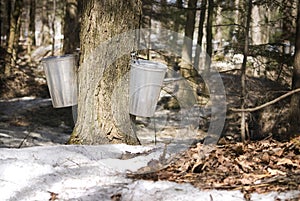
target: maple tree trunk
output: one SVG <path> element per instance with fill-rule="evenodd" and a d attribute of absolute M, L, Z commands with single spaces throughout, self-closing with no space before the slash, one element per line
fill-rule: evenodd
<path fill-rule="evenodd" d="M 292 89 L 295 89 L 300 88 L 300 3 L 298 2 L 297 20 L 296 23 L 296 33 L 295 50 L 294 61 L 293 70 L 292 85 Z M 290 131 L 293 132 L 299 132 L 300 112 L 300 97 L 299 93 L 297 93 L 292 96 L 290 106 Z"/>
<path fill-rule="evenodd" d="M 113 53 L 104 48 L 100 50 L 96 48 L 109 39 L 129 30 L 137 29 L 139 27 L 141 10 L 141 0 L 124 0 L 120 1 L 114 0 L 88 0 L 83 2 L 83 6 L 80 39 L 80 48 L 81 52 L 80 65 L 78 72 L 79 82 L 78 111 L 78 118 L 69 143 L 86 144 L 101 144 L 116 143 L 139 144 L 139 141 L 135 134 L 134 130 L 131 126 L 129 113 L 123 112 L 118 103 L 119 110 L 112 109 L 113 92 L 118 82 L 129 70 L 130 52 L 126 55 L 118 59 L 111 65 L 107 66 L 106 61 Z M 114 117 L 117 115 L 121 118 L 123 122 L 127 122 L 125 130 L 120 128 Z M 125 41 L 126 45 L 130 49 L 134 48 L 135 42 L 129 38 Z M 114 45 L 122 45 L 124 41 L 120 39 L 119 43 Z M 122 94 L 118 94 L 121 103 L 123 99 Z"/>

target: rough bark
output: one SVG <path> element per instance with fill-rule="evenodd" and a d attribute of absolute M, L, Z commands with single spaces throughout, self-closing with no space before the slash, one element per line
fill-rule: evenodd
<path fill-rule="evenodd" d="M 43 0 L 42 3 L 42 16 L 41 14 L 42 21 L 41 38 L 41 44 L 39 45 L 50 45 L 52 42 L 50 32 L 49 22 L 48 15 L 50 15 L 48 11 L 48 5 L 47 0 Z"/>
<path fill-rule="evenodd" d="M 131 126 L 129 112 L 126 108 L 128 107 L 128 99 L 122 97 L 128 94 L 126 79 L 121 79 L 129 70 L 130 50 L 133 50 L 136 41 L 130 37 L 126 38 L 119 37 L 117 40 L 116 36 L 124 32 L 138 28 L 140 22 L 141 6 L 141 0 L 135 0 L 120 1 L 114 0 L 88 0 L 83 2 L 83 8 L 80 38 L 81 46 L 81 63 L 78 74 L 79 80 L 78 113 L 78 117 L 76 125 L 71 137 L 70 143 L 88 144 L 99 144 L 116 143 L 139 144 L 139 141 L 135 134 L 134 130 Z M 120 54 L 116 52 L 125 47 L 128 49 L 128 53 L 119 59 Z M 119 42 L 105 42 L 111 38 Z M 116 61 L 111 66 L 108 60 Z M 119 80 L 123 81 L 118 86 Z"/>
<path fill-rule="evenodd" d="M 251 18 L 252 6 L 252 0 L 248 0 L 246 7 L 247 19 L 246 17 L 245 32 L 244 30 L 245 36 L 245 40 L 243 52 L 243 56 L 244 56 L 241 69 L 241 108 L 242 110 L 245 109 L 246 103 L 246 93 L 247 95 L 246 86 L 246 69 L 247 59 L 249 51 L 249 35 Z M 241 115 L 241 138 L 244 143 L 246 139 L 246 116 L 245 112 L 242 112 Z"/>
<path fill-rule="evenodd" d="M 82 7 L 81 2 L 82 1 L 72 0 L 67 0 L 66 3 L 66 8 L 64 20 L 64 42 L 63 51 L 65 54 L 74 53 L 76 50 L 80 45 L 79 32 L 80 34 L 80 9 L 77 9 Z"/>
<path fill-rule="evenodd" d="M 213 15 L 214 1 L 212 0 L 208 0 L 208 9 L 207 18 L 206 35 L 206 42 L 207 46 L 206 47 L 206 51 L 207 55 L 211 58 L 212 54 L 212 29 L 213 19 Z"/>
<path fill-rule="evenodd" d="M 14 53 L 15 43 L 18 39 L 18 24 L 21 13 L 21 10 L 23 6 L 23 0 L 16 0 L 14 6 L 13 12 L 11 13 L 10 22 L 10 29 L 8 38 L 7 53 L 5 58 L 5 62 L 6 62 L 4 75 L 7 77 L 9 77 L 11 73 L 11 69 L 14 65 L 14 61 L 15 61 L 13 53 Z"/>
<path fill-rule="evenodd" d="M 282 30 L 283 30 L 281 38 L 282 40 L 286 40 L 290 41 L 293 37 L 294 32 L 295 34 L 294 19 L 293 13 L 294 0 L 282 0 L 281 13 L 282 11 Z"/>
<path fill-rule="evenodd" d="M 199 62 L 199 57 L 201 52 L 203 36 L 204 35 L 203 30 L 205 20 L 206 10 L 207 0 L 202 0 L 201 5 L 201 10 L 199 22 L 198 31 L 197 44 L 195 56 L 194 61 L 194 65 L 198 70 Z"/>
<path fill-rule="evenodd" d="M 195 22 L 196 10 L 197 0 L 189 0 L 188 2 L 188 6 L 189 10 L 187 11 L 187 15 L 185 29 L 185 37 L 189 39 L 185 40 L 183 45 L 182 52 L 182 57 L 184 61 L 191 64 L 192 62 L 192 45 L 193 37 L 195 26 Z"/>
<path fill-rule="evenodd" d="M 35 0 L 30 0 L 30 19 L 29 26 L 30 36 L 32 43 L 32 45 L 36 46 L 34 45 L 36 45 L 35 36 L 35 16 L 36 8 L 36 4 Z"/>
<path fill-rule="evenodd" d="M 173 27 L 174 32 L 179 33 L 180 29 L 180 25 L 182 24 L 180 24 L 181 18 L 180 20 L 182 13 L 182 4 L 183 4 L 182 0 L 176 0 L 176 9 L 174 15 L 174 29 Z M 173 42 L 174 44 L 178 42 L 178 37 L 175 37 L 174 36 L 172 44 Z"/>
<path fill-rule="evenodd" d="M 55 52 L 55 39 L 56 33 L 55 24 L 56 18 L 55 20 L 56 16 L 56 0 L 53 0 L 53 7 L 51 23 L 52 35 L 52 46 L 51 55 L 54 56 Z"/>
<path fill-rule="evenodd" d="M 292 89 L 295 89 L 300 88 L 300 3 L 298 3 L 297 19 L 296 24 L 296 32 L 295 51 L 294 59 L 293 72 L 292 85 Z M 300 97 L 299 93 L 293 95 L 291 99 L 290 112 L 290 124 L 291 126 L 290 131 L 293 132 L 299 132 L 300 114 Z"/>
<path fill-rule="evenodd" d="M 6 15 L 7 19 L 6 21 L 7 23 L 6 30 L 6 34 L 7 38 L 9 37 L 10 29 L 10 25 L 9 25 L 11 20 L 12 12 L 12 1 L 10 0 L 6 0 L 5 4 L 6 6 L 6 13 L 7 17 Z M 6 42 L 6 47 L 8 44 L 8 39 Z"/>

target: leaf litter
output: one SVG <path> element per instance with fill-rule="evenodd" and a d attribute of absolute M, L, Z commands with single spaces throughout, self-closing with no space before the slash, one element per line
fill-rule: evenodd
<path fill-rule="evenodd" d="M 187 150 L 178 154 L 167 164 L 161 165 L 157 165 L 157 169 L 149 168 L 142 168 L 136 172 L 127 173 L 127 177 L 134 179 L 140 179 L 157 181 L 160 180 L 166 180 L 181 183 L 190 183 L 194 186 L 201 189 L 211 189 L 240 190 L 245 194 L 245 198 L 249 197 L 251 193 L 267 193 L 272 191 L 279 192 L 294 190 L 300 190 L 300 135 L 287 142 L 280 142 L 270 138 L 260 141 L 245 143 L 237 143 L 222 145 L 204 145 L 199 143 Z"/>

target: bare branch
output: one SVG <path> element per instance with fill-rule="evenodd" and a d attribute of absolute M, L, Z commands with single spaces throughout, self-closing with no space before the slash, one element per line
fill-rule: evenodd
<path fill-rule="evenodd" d="M 231 111 L 236 112 L 253 112 L 259 110 L 276 103 L 277 102 L 283 99 L 296 93 L 300 92 L 300 88 L 294 90 L 287 92 L 289 93 L 284 94 L 281 96 L 273 100 L 256 107 L 252 108 L 241 109 L 235 108 L 230 108 Z"/>

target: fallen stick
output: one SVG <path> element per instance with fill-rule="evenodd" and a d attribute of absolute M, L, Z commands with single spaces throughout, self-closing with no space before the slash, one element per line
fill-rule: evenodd
<path fill-rule="evenodd" d="M 231 111 L 236 112 L 252 112 L 262 109 L 279 101 L 283 99 L 296 93 L 300 92 L 300 88 L 294 90 L 287 92 L 289 93 L 284 94 L 277 98 L 273 100 L 256 107 L 252 108 L 241 109 L 237 108 L 230 108 Z"/>

